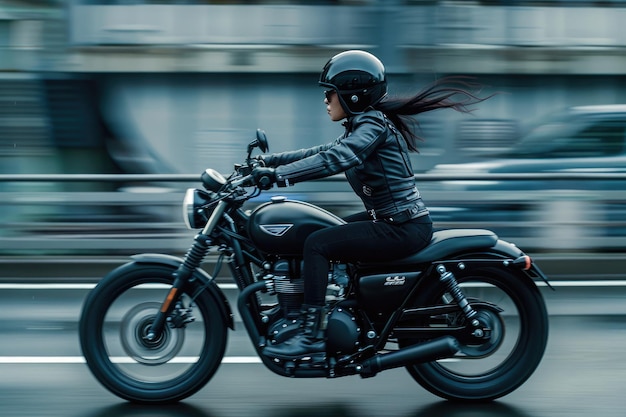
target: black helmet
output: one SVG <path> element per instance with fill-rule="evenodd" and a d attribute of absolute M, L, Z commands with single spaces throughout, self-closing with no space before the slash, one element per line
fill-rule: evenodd
<path fill-rule="evenodd" d="M 370 53 L 359 50 L 349 50 L 336 55 L 327 62 L 320 76 L 319 84 L 324 87 L 331 88 L 337 92 L 341 105 L 348 115 L 352 115 L 364 112 L 369 107 L 379 102 L 387 94 L 387 84 L 384 66 L 380 60 Z"/>

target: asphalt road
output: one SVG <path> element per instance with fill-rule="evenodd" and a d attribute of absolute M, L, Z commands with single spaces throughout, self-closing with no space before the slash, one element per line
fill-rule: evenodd
<path fill-rule="evenodd" d="M 386 371 L 370 379 L 351 377 L 335 379 L 288 379 L 273 374 L 255 360 L 251 344 L 240 322 L 230 334 L 226 359 L 211 382 L 198 393 L 178 405 L 153 407 L 131 405 L 106 391 L 93 377 L 82 360 L 77 335 L 77 318 L 89 285 L 22 285 L 1 284 L 0 293 L 0 417 L 29 416 L 98 417 L 102 416 L 207 417 L 255 416 L 262 417 L 319 416 L 365 417 L 376 416 L 452 416 L 456 417 L 497 416 L 518 417 L 583 416 L 623 416 L 626 403 L 626 362 L 623 357 L 626 346 L 626 288 L 621 282 L 597 286 L 559 287 L 556 292 L 541 288 L 547 300 L 551 323 L 549 344 L 543 362 L 533 376 L 518 390 L 495 402 L 481 405 L 456 404 L 440 400 L 417 385 L 404 369 Z"/>

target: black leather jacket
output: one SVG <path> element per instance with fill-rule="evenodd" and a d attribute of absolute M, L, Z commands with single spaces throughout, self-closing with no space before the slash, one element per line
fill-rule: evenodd
<path fill-rule="evenodd" d="M 345 123 L 346 132 L 333 142 L 306 149 L 266 155 L 263 158 L 267 166 L 275 167 L 276 178 L 279 185 L 289 185 L 299 182 L 321 178 L 344 172 L 352 188 L 362 200 L 365 207 L 373 218 L 402 222 L 429 214 L 417 189 L 406 143 L 392 123 L 379 111 L 372 110 L 352 117 Z"/>

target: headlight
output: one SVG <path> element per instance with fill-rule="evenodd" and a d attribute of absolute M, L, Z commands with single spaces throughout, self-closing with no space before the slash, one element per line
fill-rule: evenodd
<path fill-rule="evenodd" d="M 186 191 L 182 206 L 183 212 L 183 218 L 187 227 L 190 229 L 198 229 L 204 227 L 210 215 L 203 207 L 204 206 L 211 201 L 211 195 L 204 191 L 191 188 Z"/>

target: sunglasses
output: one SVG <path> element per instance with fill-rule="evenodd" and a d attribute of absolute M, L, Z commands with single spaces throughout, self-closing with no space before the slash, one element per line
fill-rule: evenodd
<path fill-rule="evenodd" d="M 336 92 L 335 90 L 326 90 L 324 91 L 324 95 L 326 99 L 326 100 L 331 101 L 331 99 Z"/>

